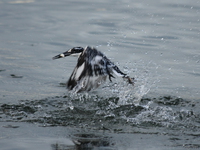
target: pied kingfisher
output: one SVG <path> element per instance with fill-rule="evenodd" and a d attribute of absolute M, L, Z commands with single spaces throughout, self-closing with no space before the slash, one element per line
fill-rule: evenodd
<path fill-rule="evenodd" d="M 68 56 L 79 56 L 78 59 L 77 64 L 69 79 L 67 83 L 67 86 L 68 90 L 72 90 L 75 92 L 89 91 L 98 87 L 104 82 L 105 82 L 107 77 L 108 75 L 110 81 L 112 82 L 111 78 L 115 78 L 113 75 L 113 73 L 120 77 L 127 79 L 129 83 L 134 85 L 134 81 L 133 83 L 134 78 L 131 78 L 121 71 L 119 69 L 116 65 L 112 62 L 102 53 L 96 49 L 88 46 L 85 49 L 81 47 L 75 47 L 61 54 L 57 55 L 52 59 L 56 59 L 61 58 Z"/>

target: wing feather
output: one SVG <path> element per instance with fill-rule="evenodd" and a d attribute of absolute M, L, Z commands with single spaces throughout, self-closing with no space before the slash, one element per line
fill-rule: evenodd
<path fill-rule="evenodd" d="M 85 51 L 85 52 L 81 54 L 78 60 L 77 65 L 71 75 L 67 83 L 67 88 L 70 90 L 75 90 L 75 92 L 88 91 L 95 89 L 105 82 L 108 74 L 108 72 L 105 65 L 106 64 L 102 53 L 99 54 L 93 57 L 88 58 L 88 56 L 90 56 L 92 55 L 88 55 L 87 51 Z M 94 54 L 94 51 L 93 52 Z"/>
<path fill-rule="evenodd" d="M 103 54 L 99 51 L 98 51 L 94 48 L 86 47 L 79 57 L 78 60 L 77 64 L 69 79 L 67 83 L 67 88 L 70 90 L 74 90 L 75 92 L 88 91 L 89 91 L 98 87 L 103 83 L 106 81 L 107 76 L 109 76 L 109 80 L 112 81 L 111 78 L 114 78 L 113 73 L 121 77 L 125 77 L 126 75 L 113 63 Z"/>

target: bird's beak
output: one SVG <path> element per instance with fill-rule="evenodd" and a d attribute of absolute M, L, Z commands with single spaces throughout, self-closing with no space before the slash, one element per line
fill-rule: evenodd
<path fill-rule="evenodd" d="M 71 55 L 71 53 L 67 51 L 63 53 L 55 56 L 51 59 L 56 59 L 63 58 L 67 56 Z"/>

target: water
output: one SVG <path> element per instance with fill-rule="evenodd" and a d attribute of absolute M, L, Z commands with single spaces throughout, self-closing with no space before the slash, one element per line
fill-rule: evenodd
<path fill-rule="evenodd" d="M 0 0 L 0 7 L 0 40 L 1 44 L 0 49 L 0 134 L 1 149 L 85 149 L 182 149 L 200 149 L 199 139 L 200 135 L 199 87 L 200 71 L 199 64 L 200 60 L 199 49 L 200 30 L 199 26 L 200 18 L 200 2 L 196 0 L 192 1 L 124 1 L 97 2 L 91 1 L 50 1 L 24 0 L 20 1 L 14 0 Z M 77 95 L 68 93 L 63 85 L 68 79 L 76 63 L 76 58 L 69 58 L 52 61 L 52 57 L 74 46 L 83 46 L 87 45 L 94 46 L 119 66 L 119 68 L 137 80 L 134 88 L 118 78 L 114 79 L 112 83 L 108 82 L 96 91 Z"/>

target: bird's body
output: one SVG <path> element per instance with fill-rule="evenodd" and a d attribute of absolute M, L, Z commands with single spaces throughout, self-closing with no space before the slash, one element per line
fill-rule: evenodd
<path fill-rule="evenodd" d="M 133 79 L 128 77 L 125 73 L 121 72 L 117 66 L 113 63 L 102 53 L 96 49 L 88 46 L 85 49 L 81 47 L 75 47 L 65 52 L 54 57 L 52 59 L 56 59 L 64 57 L 71 55 L 80 54 L 78 58 L 77 64 L 72 73 L 67 83 L 67 88 L 76 92 L 89 91 L 98 88 L 101 84 L 105 82 L 108 75 L 110 81 L 113 81 L 111 80 L 112 76 L 114 79 L 113 73 L 120 77 L 127 78 L 129 82 L 129 83 L 133 84 Z"/>

